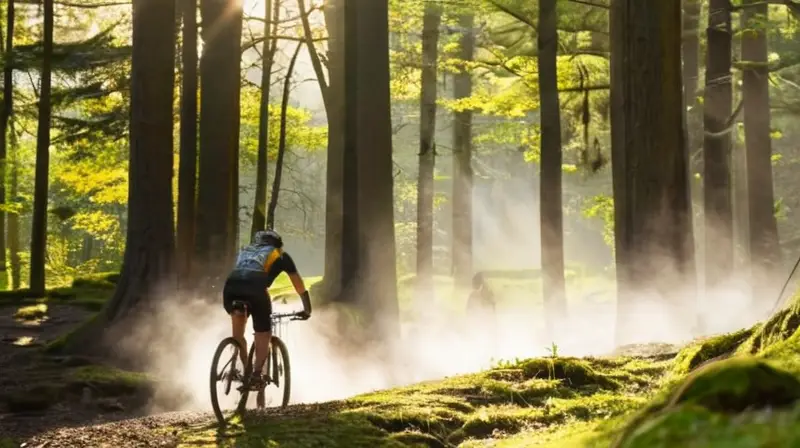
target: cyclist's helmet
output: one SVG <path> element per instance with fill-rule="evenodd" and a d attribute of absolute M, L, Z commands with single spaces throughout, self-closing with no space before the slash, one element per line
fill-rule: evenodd
<path fill-rule="evenodd" d="M 282 237 L 278 233 L 271 229 L 264 231 L 259 231 L 255 233 L 253 241 L 257 245 L 267 245 L 279 248 L 283 247 Z"/>

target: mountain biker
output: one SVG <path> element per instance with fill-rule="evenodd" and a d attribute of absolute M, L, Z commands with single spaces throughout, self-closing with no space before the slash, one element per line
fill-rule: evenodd
<path fill-rule="evenodd" d="M 291 256 L 283 250 L 283 242 L 281 236 L 273 230 L 255 232 L 252 244 L 240 250 L 234 268 L 227 278 L 223 290 L 223 304 L 226 311 L 231 317 L 233 337 L 241 344 L 243 349 L 240 354 L 243 365 L 246 365 L 247 344 L 244 335 L 248 314 L 252 315 L 255 334 L 255 356 L 253 374 L 251 384 L 255 387 L 262 387 L 264 380 L 261 373 L 265 362 L 269 354 L 269 348 L 272 335 L 272 307 L 268 289 L 280 273 L 285 272 L 289 277 L 296 291 L 301 296 L 303 311 L 298 314 L 299 319 L 306 320 L 311 317 L 311 307 L 309 294 Z M 246 303 L 247 311 L 235 305 L 234 301 Z"/>

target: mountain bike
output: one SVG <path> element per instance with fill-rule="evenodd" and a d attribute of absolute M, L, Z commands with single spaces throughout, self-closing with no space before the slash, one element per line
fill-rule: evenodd
<path fill-rule="evenodd" d="M 255 349 L 255 343 L 251 343 L 246 365 L 239 367 L 241 363 L 240 353 L 243 349 L 237 340 L 232 337 L 226 337 L 219 344 L 213 357 L 210 375 L 210 386 L 212 406 L 217 419 L 221 424 L 225 423 L 224 411 L 232 406 L 235 413 L 243 413 L 247 407 L 247 403 L 251 392 L 257 392 L 256 405 L 259 409 L 265 409 L 267 392 L 282 390 L 278 395 L 281 407 L 285 407 L 289 404 L 291 389 L 291 374 L 288 350 L 281 337 L 290 320 L 301 320 L 298 312 L 272 314 L 272 335 L 269 355 L 264 365 L 265 384 L 261 387 L 250 384 L 252 374 Z M 234 300 L 234 308 L 246 309 L 246 303 Z M 222 396 L 217 390 L 222 385 Z"/>

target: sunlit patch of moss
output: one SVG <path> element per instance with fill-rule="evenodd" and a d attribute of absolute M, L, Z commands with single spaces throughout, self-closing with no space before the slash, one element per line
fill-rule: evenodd
<path fill-rule="evenodd" d="M 800 326 L 800 292 L 791 299 L 789 306 L 780 310 L 763 323 L 755 326 L 751 335 L 748 340 L 744 342 L 738 351 L 741 353 L 756 354 L 762 352 L 772 345 L 779 343 L 788 339 L 795 334 Z"/>
<path fill-rule="evenodd" d="M 786 406 L 800 399 L 800 381 L 790 373 L 777 368 L 762 360 L 754 358 L 742 358 L 723 361 L 707 365 L 689 377 L 675 393 L 667 406 L 675 406 L 685 403 L 698 405 L 717 412 L 740 412 L 746 409 Z"/>
<path fill-rule="evenodd" d="M 754 329 L 750 328 L 726 334 L 716 336 L 688 346 L 680 351 L 675 361 L 674 371 L 679 374 L 685 374 L 693 370 L 704 363 L 716 359 L 724 358 L 733 354 L 741 344 L 752 336 Z"/>
<path fill-rule="evenodd" d="M 29 305 L 21 307 L 15 312 L 14 317 L 16 319 L 27 321 L 33 321 L 38 320 L 46 316 L 48 311 L 48 305 L 45 303 L 36 303 L 38 304 Z"/>

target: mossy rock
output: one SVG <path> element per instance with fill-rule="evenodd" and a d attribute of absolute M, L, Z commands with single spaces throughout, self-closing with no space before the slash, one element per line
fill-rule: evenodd
<path fill-rule="evenodd" d="M 726 334 L 713 337 L 700 343 L 691 345 L 681 350 L 676 358 L 675 363 L 674 372 L 680 374 L 687 374 L 703 364 L 712 360 L 724 358 L 736 352 L 737 348 L 749 338 L 753 335 L 754 328 L 749 328 Z"/>
<path fill-rule="evenodd" d="M 70 388 L 74 391 L 80 391 L 83 387 L 88 386 L 103 396 L 118 396 L 152 392 L 153 384 L 151 380 L 147 375 L 136 372 L 131 372 L 106 366 L 96 365 L 90 365 L 76 368 L 72 370 L 69 375 L 69 382 Z"/>
<path fill-rule="evenodd" d="M 537 358 L 521 362 L 518 367 L 522 369 L 526 378 L 553 379 L 561 380 L 565 386 L 574 388 L 589 387 L 598 387 L 603 389 L 616 390 L 621 388 L 621 384 L 617 381 L 592 369 L 587 362 L 574 358 Z"/>
<path fill-rule="evenodd" d="M 716 412 L 727 413 L 737 413 L 749 409 L 771 408 L 788 406 L 800 399 L 800 381 L 790 373 L 776 368 L 764 361 L 754 358 L 741 358 L 722 361 L 710 364 L 698 370 L 688 378 L 669 400 L 667 407 L 674 407 L 683 404 L 694 404 Z"/>
<path fill-rule="evenodd" d="M 118 282 L 120 277 L 120 274 L 116 272 L 107 272 L 105 273 L 98 273 L 80 277 L 74 279 L 72 283 L 72 288 L 80 289 L 91 288 L 96 288 L 107 289 L 114 288 Z"/>
<path fill-rule="evenodd" d="M 657 413 L 642 421 L 613 444 L 614 448 L 645 448 L 674 446 L 672 438 L 676 433 L 684 433 L 697 426 L 698 422 L 716 418 L 716 415 L 704 407 L 688 404 Z"/>
<path fill-rule="evenodd" d="M 769 347 L 788 339 L 800 328 L 800 295 L 796 295 L 792 302 L 791 306 L 780 310 L 764 323 L 758 325 L 753 328 L 752 336 L 744 343 L 739 351 L 740 353 L 757 354 Z"/>

